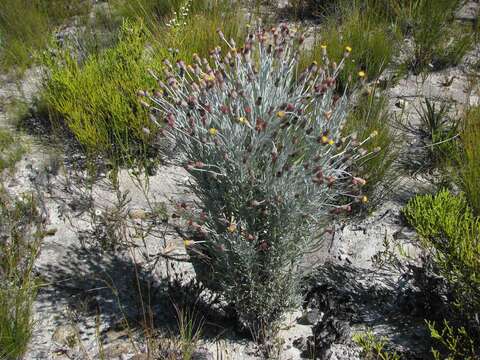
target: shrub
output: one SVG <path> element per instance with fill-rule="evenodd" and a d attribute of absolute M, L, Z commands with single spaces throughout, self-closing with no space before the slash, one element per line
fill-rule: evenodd
<path fill-rule="evenodd" d="M 464 195 L 455 196 L 445 189 L 434 196 L 430 195 L 418 196 L 409 201 L 403 212 L 408 222 L 416 229 L 422 240 L 423 247 L 433 251 L 436 266 L 439 274 L 446 279 L 450 286 L 454 295 L 454 305 L 457 310 L 468 323 L 477 317 L 480 311 L 480 218 L 475 217 L 466 200 Z"/>
<path fill-rule="evenodd" d="M 115 163 L 133 159 L 133 155 L 140 155 L 141 160 L 151 150 L 155 135 L 155 129 L 151 124 L 148 114 L 138 102 L 136 93 L 139 88 L 153 87 L 155 83 L 147 74 L 148 69 L 155 66 L 145 52 L 147 34 L 141 25 L 125 22 L 122 26 L 117 45 L 97 55 L 90 55 L 83 64 L 79 62 L 70 49 L 59 50 L 57 57 L 46 56 L 44 61 L 48 68 L 44 82 L 43 98 L 49 109 L 51 121 L 55 126 L 63 125 L 85 150 L 89 154 L 93 156 L 101 155 L 113 160 Z"/>
<path fill-rule="evenodd" d="M 42 225 L 40 215 L 37 211 L 35 199 L 31 194 L 16 198 L 11 197 L 2 186 L 0 190 L 0 216 L 2 220 L 0 224 L 0 359 L 18 359 L 25 352 L 33 329 L 32 306 L 36 293 L 36 288 L 32 271 L 41 236 Z"/>
<path fill-rule="evenodd" d="M 460 144 L 457 152 L 454 171 L 458 174 L 457 183 L 464 192 L 469 203 L 476 215 L 480 215 L 480 131 L 480 107 L 476 107 L 469 110 L 464 119 L 463 126 L 460 135 Z"/>
<path fill-rule="evenodd" d="M 432 354 L 435 360 L 445 359 L 450 360 L 476 360 L 480 359 L 480 348 L 476 347 L 476 343 L 475 338 L 470 335 L 464 327 L 456 328 L 448 323 L 448 321 L 444 321 L 443 327 L 440 331 L 434 322 L 427 322 L 432 339 L 441 347 L 440 351 L 432 347 Z"/>
<path fill-rule="evenodd" d="M 243 49 L 237 50 L 236 44 L 228 44 L 230 50 L 224 55 L 218 48 L 212 52 L 211 63 L 196 56 L 193 66 L 179 60 L 174 66 L 166 61 L 166 78 L 156 96 L 149 96 L 152 110 L 167 137 L 175 144 L 178 162 L 187 169 L 192 178 L 190 188 L 200 201 L 200 213 L 184 211 L 195 240 L 185 240 L 187 249 L 192 254 L 197 275 L 210 280 L 211 287 L 223 294 L 226 300 L 233 304 L 243 323 L 256 333 L 267 331 L 290 309 L 298 304 L 298 281 L 303 271 L 300 260 L 320 243 L 329 213 L 350 212 L 352 203 L 367 200 L 361 192 L 364 180 L 353 176 L 349 171 L 354 163 L 369 155 L 362 147 L 367 140 L 361 142 L 350 136 L 342 137 L 342 128 L 345 121 L 348 99 L 335 93 L 336 76 L 343 62 L 334 70 L 313 64 L 303 73 L 297 74 L 297 54 L 292 34 L 286 25 L 270 32 L 260 31 L 249 34 Z M 350 199 L 349 204 L 335 205 L 346 197 Z"/>
<path fill-rule="evenodd" d="M 369 207 L 371 208 L 379 204 L 391 190 L 398 178 L 398 172 L 394 172 L 394 164 L 398 154 L 398 137 L 392 129 L 390 121 L 390 114 L 388 110 L 388 98 L 374 89 L 370 94 L 366 94 L 360 97 L 355 107 L 349 114 L 347 118 L 346 124 L 343 130 L 344 134 L 357 133 L 360 138 L 365 138 L 375 130 L 378 134 L 376 137 L 363 146 L 371 155 L 358 164 L 356 173 L 367 181 L 366 185 L 363 188 L 363 192 L 369 197 Z"/>
<path fill-rule="evenodd" d="M 362 358 L 368 360 L 399 360 L 402 358 L 395 352 L 390 352 L 385 349 L 388 343 L 387 338 L 379 338 L 373 334 L 372 330 L 362 333 L 355 333 L 352 339 L 356 344 L 362 348 Z"/>

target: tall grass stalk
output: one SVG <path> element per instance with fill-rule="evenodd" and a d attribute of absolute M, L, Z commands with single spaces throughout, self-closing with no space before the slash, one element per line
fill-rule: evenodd
<path fill-rule="evenodd" d="M 460 146 L 457 152 L 456 172 L 458 175 L 458 183 L 465 194 L 470 205 L 476 214 L 480 216 L 480 128 L 480 107 L 476 107 L 469 110 L 464 120 L 463 128 L 460 134 Z"/>
<path fill-rule="evenodd" d="M 42 230 L 41 220 L 36 207 L 36 203 L 32 195 L 27 194 L 20 198 L 12 198 L 1 185 L 0 192 L 0 215 L 2 219 L 0 226 L 0 358 L 11 359 L 20 358 L 26 350 L 34 327 L 32 312 L 32 305 L 36 296 L 37 285 L 32 271 L 35 259 L 38 253 Z"/>

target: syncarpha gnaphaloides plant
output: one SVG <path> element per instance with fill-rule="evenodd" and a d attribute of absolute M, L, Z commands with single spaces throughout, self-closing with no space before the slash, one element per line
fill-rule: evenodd
<path fill-rule="evenodd" d="M 197 275 L 206 272 L 213 288 L 219 291 L 235 308 L 241 320 L 256 331 L 280 320 L 285 312 L 298 304 L 298 283 L 303 271 L 302 258 L 317 248 L 325 231 L 329 216 L 351 211 L 352 202 L 366 202 L 367 198 L 360 193 L 365 181 L 348 172 L 357 160 L 369 155 L 361 146 L 369 139 L 358 141 L 354 135 L 341 138 L 341 133 L 348 105 L 348 96 L 335 93 L 336 76 L 342 68 L 343 60 L 339 64 L 329 63 L 325 52 L 322 67 L 314 63 L 301 73 L 298 69 L 298 54 L 303 37 L 294 33 L 285 24 L 270 31 L 259 30 L 249 34 L 243 47 L 238 49 L 233 41 L 227 41 L 220 30 L 219 35 L 230 49 L 224 55 L 219 47 L 212 51 L 209 60 L 194 56 L 194 64 L 188 65 L 179 59 L 175 65 L 165 60 L 165 73 L 157 78 L 160 87 L 153 96 L 141 90 L 144 105 L 150 108 L 155 120 L 176 147 L 178 160 L 192 176 L 190 187 L 199 200 L 200 210 L 187 221 L 194 235 L 184 244 L 204 262 L 196 266 Z M 345 57 L 352 51 L 347 47 Z"/>

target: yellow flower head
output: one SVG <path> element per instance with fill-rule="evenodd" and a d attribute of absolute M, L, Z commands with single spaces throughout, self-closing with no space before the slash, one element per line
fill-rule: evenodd
<path fill-rule="evenodd" d="M 350 46 L 346 46 L 345 49 L 348 53 L 352 52 L 352 48 Z"/>
<path fill-rule="evenodd" d="M 367 74 L 363 71 L 360 71 L 359 70 L 358 75 L 360 78 L 364 78 L 366 75 Z"/>
<path fill-rule="evenodd" d="M 376 130 L 374 130 L 371 134 L 372 137 L 374 137 L 378 135 L 378 131 Z"/>
<path fill-rule="evenodd" d="M 329 142 L 329 138 L 327 136 L 323 135 L 321 138 L 321 140 L 323 144 L 327 144 Z"/>
<path fill-rule="evenodd" d="M 205 74 L 204 79 L 206 81 L 213 81 L 211 82 L 215 81 L 215 76 L 212 74 Z"/>
<path fill-rule="evenodd" d="M 333 145 L 335 143 L 333 139 L 330 139 L 328 142 L 329 145 Z"/>
<path fill-rule="evenodd" d="M 208 131 L 211 136 L 216 136 L 218 134 L 218 130 L 215 128 L 210 128 Z"/>
<path fill-rule="evenodd" d="M 363 197 L 362 195 L 361 202 L 365 204 L 368 203 L 368 197 L 364 195 Z"/>
<path fill-rule="evenodd" d="M 321 46 L 321 49 L 326 49 L 327 47 L 327 45 L 325 44 L 321 44 L 320 48 Z"/>
<path fill-rule="evenodd" d="M 236 231 L 237 227 L 238 226 L 234 223 L 232 223 L 227 227 L 227 231 L 231 233 L 234 233 Z"/>
<path fill-rule="evenodd" d="M 188 247 L 194 244 L 194 241 L 186 239 L 184 239 L 184 246 L 187 247 Z"/>
<path fill-rule="evenodd" d="M 279 117 L 281 119 L 285 117 L 286 116 L 286 112 L 282 110 L 283 111 L 279 111 L 276 113 L 277 117 Z"/>
<path fill-rule="evenodd" d="M 239 123 L 243 125 L 247 123 L 247 119 L 244 117 L 239 117 L 238 120 Z"/>

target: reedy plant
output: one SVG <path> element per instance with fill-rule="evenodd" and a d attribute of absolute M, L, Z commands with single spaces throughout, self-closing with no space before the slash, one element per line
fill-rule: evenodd
<path fill-rule="evenodd" d="M 336 79 L 345 61 L 322 68 L 313 62 L 303 73 L 298 71 L 299 45 L 304 38 L 294 34 L 285 24 L 270 31 L 258 30 L 249 34 L 241 50 L 219 30 L 220 36 L 231 50 L 223 54 L 218 46 L 212 51 L 210 61 L 195 56 L 192 66 L 180 60 L 174 65 L 165 60 L 165 76 L 158 76 L 160 89 L 152 96 L 145 92 L 143 102 L 157 117 L 157 123 L 176 147 L 178 163 L 185 167 L 191 176 L 190 188 L 199 200 L 200 214 L 187 212 L 194 240 L 185 240 L 186 247 L 198 260 L 196 270 L 199 277 L 206 271 L 211 286 L 233 305 L 241 321 L 263 342 L 285 312 L 299 303 L 299 279 L 306 269 L 301 263 L 304 256 L 316 249 L 326 231 L 329 215 L 351 211 L 352 202 L 368 201 L 360 190 L 366 181 L 349 173 L 355 162 L 370 154 L 362 148 L 374 133 L 361 142 L 352 135 L 342 136 L 342 130 L 349 103 L 347 96 L 335 93 Z M 349 49 L 345 52 L 344 59 L 350 55 Z"/>
<path fill-rule="evenodd" d="M 480 216 L 480 130 L 480 107 L 474 107 L 469 110 L 464 119 L 460 135 L 459 145 L 455 152 L 455 167 L 457 175 L 456 180 L 461 189 L 465 192 L 467 200 L 476 215 Z"/>
<path fill-rule="evenodd" d="M 0 182 L 0 234 L 0 359 L 15 359 L 20 358 L 26 350 L 33 330 L 32 306 L 37 293 L 37 286 L 33 270 L 34 262 L 38 253 L 41 240 L 44 234 L 44 226 L 42 222 L 42 217 L 37 207 L 36 197 L 31 194 L 25 194 L 16 197 L 7 192 L 4 185 Z"/>

